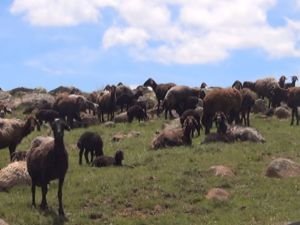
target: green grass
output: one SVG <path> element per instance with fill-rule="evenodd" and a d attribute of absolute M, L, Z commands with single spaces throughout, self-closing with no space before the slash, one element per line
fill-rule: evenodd
<path fill-rule="evenodd" d="M 112 156 L 117 149 L 123 149 L 125 153 L 125 164 L 130 167 L 91 168 L 84 162 L 83 166 L 78 166 L 78 151 L 76 147 L 76 141 L 84 129 L 77 129 L 65 133 L 65 141 L 69 154 L 69 168 L 66 178 L 63 193 L 64 203 L 67 220 L 60 219 L 57 215 L 57 181 L 52 181 L 47 197 L 50 209 L 47 213 L 31 208 L 31 191 L 29 186 L 12 188 L 8 193 L 0 192 L 0 217 L 12 224 L 120 224 L 124 225 L 137 224 L 170 224 L 175 225 L 206 224 L 235 225 L 251 224 L 264 225 L 278 225 L 288 221 L 300 220 L 300 187 L 299 178 L 279 179 L 272 179 L 264 177 L 264 171 L 269 162 L 276 157 L 288 157 L 300 163 L 300 150 L 300 127 L 291 127 L 288 120 L 252 118 L 252 125 L 260 131 L 266 139 L 266 143 L 262 144 L 244 143 L 199 145 L 204 136 L 194 138 L 192 147 L 179 147 L 155 151 L 149 150 L 150 143 L 156 129 L 160 129 L 164 120 L 151 121 L 144 124 L 119 124 L 113 128 L 107 128 L 103 126 L 95 126 L 87 129 L 101 133 L 104 143 L 104 153 Z M 222 187 L 231 193 L 231 199 L 225 203 L 205 200 L 205 193 L 212 187 Z M 228 178 L 215 177 L 207 172 L 209 166 L 221 164 L 232 167 L 236 173 L 236 177 Z M 112 134 L 119 132 L 128 132 L 132 130 L 138 131 L 142 134 L 136 138 L 131 138 L 115 143 L 111 142 Z M 39 133 L 35 132 L 24 139 L 17 149 L 27 149 L 35 136 L 48 133 L 45 128 Z M 4 167 L 9 161 L 8 150 L 3 148 L 0 152 L 0 168 Z M 41 199 L 40 189 L 37 189 L 37 202 Z"/>

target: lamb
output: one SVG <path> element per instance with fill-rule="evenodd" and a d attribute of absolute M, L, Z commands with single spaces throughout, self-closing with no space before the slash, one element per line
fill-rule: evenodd
<path fill-rule="evenodd" d="M 51 126 L 54 136 L 53 140 L 47 139 L 49 138 L 40 139 L 32 144 L 32 146 L 28 153 L 27 158 L 27 166 L 28 172 L 32 180 L 32 186 L 31 190 L 32 194 L 32 206 L 35 207 L 36 206 L 35 199 L 35 192 L 36 186 L 40 186 L 42 190 L 42 200 L 40 206 L 41 209 L 44 210 L 48 208 L 47 204 L 46 195 L 49 187 L 47 187 L 51 180 L 57 179 L 59 180 L 58 187 L 58 195 L 59 207 L 58 211 L 60 215 L 64 216 L 64 213 L 62 199 L 62 190 L 65 177 L 68 167 L 68 154 L 65 148 L 64 141 L 64 130 L 70 130 L 69 126 L 61 119 L 55 119 Z"/>
<path fill-rule="evenodd" d="M 158 84 L 151 78 L 149 78 L 146 82 L 145 80 L 144 86 L 150 86 L 153 90 L 155 92 L 158 103 L 157 108 L 157 116 L 159 116 L 160 111 L 160 107 L 161 101 L 163 101 L 166 95 L 170 88 L 174 87 L 175 85 L 174 83 L 170 83 Z"/>
<path fill-rule="evenodd" d="M 139 123 L 141 120 L 145 120 L 144 121 L 148 119 L 147 113 L 145 108 L 144 108 L 137 104 L 136 104 L 132 106 L 128 109 L 127 114 L 129 124 L 130 123 L 132 122 L 134 118 L 138 119 Z"/>
<path fill-rule="evenodd" d="M 192 116 L 194 119 L 196 123 L 194 124 L 195 130 L 196 130 L 199 137 L 200 133 L 200 129 L 202 129 L 201 120 L 201 116 L 200 114 L 197 110 L 191 109 L 184 111 L 184 113 L 182 114 L 180 118 L 180 122 L 183 128 L 184 122 L 188 116 Z M 194 135 L 194 129 L 192 132 L 192 138 Z"/>
<path fill-rule="evenodd" d="M 14 153 L 17 146 L 22 140 L 22 139 L 28 135 L 34 130 L 36 126 L 39 131 L 39 124 L 36 120 L 36 119 L 31 116 L 29 117 L 28 117 L 26 121 L 24 121 L 16 119 L 0 119 L 0 149 L 6 148 L 7 147 L 9 148 L 10 156 L 10 160 L 12 160 L 13 153 Z"/>
<path fill-rule="evenodd" d="M 168 129 L 164 130 L 157 136 L 152 140 L 151 148 L 155 150 L 160 149 L 158 148 L 163 148 L 175 146 L 186 145 L 191 145 L 192 143 L 191 135 L 194 128 L 195 120 L 193 117 L 189 116 L 185 119 L 183 126 L 183 128 L 173 129 Z"/>
<path fill-rule="evenodd" d="M 93 162 L 92 161 L 92 166 L 96 167 L 100 167 L 113 166 L 111 165 L 118 166 L 122 166 L 122 160 L 124 160 L 124 154 L 122 150 L 117 150 L 114 157 L 106 156 L 97 156 Z"/>
<path fill-rule="evenodd" d="M 204 125 L 205 129 L 205 134 L 208 134 L 212 125 L 213 120 L 215 113 L 221 111 L 225 113 L 227 115 L 229 115 L 229 122 L 231 123 L 235 120 L 236 123 L 239 123 L 239 114 L 241 107 L 242 101 L 242 97 L 241 92 L 234 88 L 225 88 L 223 89 L 216 89 L 208 93 L 205 97 L 203 101 L 203 105 L 204 111 L 203 109 L 202 124 Z"/>
<path fill-rule="evenodd" d="M 60 117 L 60 115 L 57 111 L 50 109 L 41 109 L 37 111 L 35 115 L 35 117 L 39 122 L 41 126 L 43 123 L 44 122 L 52 123 L 55 119 Z"/>
<path fill-rule="evenodd" d="M 80 149 L 79 156 L 79 165 L 83 164 L 82 163 L 82 156 L 84 152 L 85 159 L 87 164 L 89 164 L 89 161 L 88 154 L 91 153 L 91 162 L 93 162 L 94 155 L 95 153 L 96 157 L 103 155 L 103 143 L 102 139 L 99 134 L 98 134 L 94 132 L 86 131 L 80 137 L 77 143 L 77 147 Z"/>

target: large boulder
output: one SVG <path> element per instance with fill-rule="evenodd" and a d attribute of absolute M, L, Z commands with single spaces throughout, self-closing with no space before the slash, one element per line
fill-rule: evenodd
<path fill-rule="evenodd" d="M 277 158 L 270 163 L 267 168 L 265 174 L 267 177 L 278 178 L 295 177 L 299 177 L 300 175 L 300 164 L 297 163 L 289 159 L 283 158 Z"/>

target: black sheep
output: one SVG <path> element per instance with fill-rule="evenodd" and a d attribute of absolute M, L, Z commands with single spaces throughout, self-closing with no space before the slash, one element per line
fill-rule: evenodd
<path fill-rule="evenodd" d="M 54 121 L 55 119 L 60 117 L 60 115 L 57 111 L 50 109 L 40 109 L 37 113 L 36 111 L 35 117 L 39 122 L 41 126 L 43 122 L 48 122 L 50 123 Z"/>
<path fill-rule="evenodd" d="M 122 161 L 124 158 L 124 154 L 122 150 L 117 150 L 114 157 L 106 156 L 100 156 L 96 157 L 92 164 L 92 166 L 97 167 L 102 167 L 115 165 L 113 166 L 122 166 Z"/>
<path fill-rule="evenodd" d="M 96 157 L 103 155 L 103 143 L 102 139 L 99 134 L 93 132 L 87 131 L 80 136 L 80 137 L 77 143 L 77 147 L 80 149 L 79 156 L 79 163 L 81 166 L 82 162 L 82 156 L 84 152 L 85 159 L 87 164 L 89 164 L 89 161 L 88 154 L 91 153 L 91 162 L 93 162 L 93 158 L 95 153 Z"/>
<path fill-rule="evenodd" d="M 137 104 L 132 106 L 128 109 L 127 114 L 128 118 L 128 122 L 132 122 L 134 118 L 138 119 L 139 123 L 142 120 L 147 120 L 148 118 L 145 108 L 144 109 L 141 105 Z"/>

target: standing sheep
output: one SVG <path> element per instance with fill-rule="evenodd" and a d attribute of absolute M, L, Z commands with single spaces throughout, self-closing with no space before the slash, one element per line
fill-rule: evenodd
<path fill-rule="evenodd" d="M 250 114 L 251 110 L 255 103 L 255 101 L 257 98 L 256 94 L 254 92 L 247 88 L 244 88 L 240 90 L 240 92 L 242 96 L 242 100 L 240 112 L 241 112 L 241 119 L 245 126 L 250 126 Z"/>
<path fill-rule="evenodd" d="M 171 110 L 173 109 L 177 110 L 183 107 L 180 106 L 185 103 L 191 97 L 199 97 L 200 95 L 201 89 L 191 88 L 187 86 L 180 85 L 176 86 L 175 86 L 169 89 L 164 99 L 163 106 L 165 110 L 165 119 L 167 119 L 167 117 L 168 111 L 171 117 Z M 180 112 L 183 113 L 184 109 Z"/>
<path fill-rule="evenodd" d="M 138 119 L 139 123 L 141 120 L 145 120 L 144 121 L 148 119 L 148 118 L 147 114 L 146 109 L 141 106 L 137 104 L 136 104 L 132 106 L 128 109 L 127 114 L 128 122 L 130 123 L 132 122 L 134 118 Z"/>
<path fill-rule="evenodd" d="M 50 109 L 40 109 L 37 113 L 36 111 L 35 117 L 39 122 L 41 126 L 43 123 L 44 122 L 52 123 L 55 119 L 60 117 L 60 115 L 57 111 Z"/>
<path fill-rule="evenodd" d="M 12 160 L 13 153 L 14 153 L 17 146 L 22 140 L 25 137 L 31 133 L 35 128 L 36 127 L 37 127 L 39 131 L 39 125 L 37 121 L 32 117 L 28 117 L 26 121 L 24 121 L 16 119 L 0 119 L 0 149 L 6 148 L 7 147 L 9 148 L 10 156 L 10 160 Z"/>
<path fill-rule="evenodd" d="M 71 130 L 68 126 L 64 121 L 60 119 L 56 119 L 51 125 L 53 132 L 54 136 L 54 140 L 48 141 L 40 141 L 40 144 L 36 146 L 31 148 L 27 156 L 27 166 L 28 172 L 32 180 L 32 206 L 36 207 L 35 198 L 35 190 L 36 186 L 40 186 L 42 190 L 42 200 L 40 206 L 41 209 L 44 210 L 48 208 L 46 197 L 48 190 L 48 185 L 51 180 L 57 179 L 59 180 L 58 187 L 59 215 L 64 216 L 64 213 L 62 199 L 62 190 L 65 177 L 68 167 L 68 154 L 65 148 L 64 141 L 64 130 Z"/>
<path fill-rule="evenodd" d="M 242 102 L 242 96 L 240 92 L 236 89 L 234 88 L 227 88 L 225 89 L 216 89 L 208 93 L 205 97 L 203 101 L 203 106 L 204 110 L 203 111 L 202 124 L 204 125 L 205 129 L 205 134 L 208 134 L 212 126 L 213 118 L 215 114 L 215 113 L 220 111 L 226 113 L 224 114 L 229 115 L 229 120 L 231 124 L 235 119 L 235 123 L 239 123 L 239 114 Z"/>
<path fill-rule="evenodd" d="M 116 86 L 113 85 L 113 86 L 106 87 L 110 90 L 108 92 L 104 92 L 104 94 L 100 96 L 99 95 L 97 99 L 98 107 L 98 117 L 100 122 L 105 122 L 104 117 L 104 113 L 107 113 L 107 119 L 109 120 L 113 120 L 114 116 L 114 112 L 116 107 Z"/>
<path fill-rule="evenodd" d="M 96 157 L 103 155 L 103 143 L 102 139 L 99 134 L 98 134 L 94 132 L 86 131 L 80 137 L 77 143 L 77 147 L 80 149 L 79 156 L 79 165 L 83 164 L 82 163 L 82 156 L 84 152 L 85 159 L 87 164 L 89 164 L 88 154 L 91 153 L 91 162 L 93 162 L 93 158 L 95 153 Z"/>
<path fill-rule="evenodd" d="M 157 108 L 157 116 L 159 116 L 160 111 L 160 107 L 161 101 L 163 101 L 169 89 L 175 86 L 175 84 L 174 83 L 170 83 L 158 84 L 151 78 L 149 78 L 146 82 L 145 80 L 144 86 L 150 86 L 153 90 L 155 92 L 158 103 Z"/>
<path fill-rule="evenodd" d="M 299 77 L 295 76 L 290 77 L 292 78 L 292 82 L 290 83 L 285 83 L 284 88 L 287 89 L 293 87 L 297 86 L 296 85 L 296 81 L 299 79 L 297 78 Z"/>

